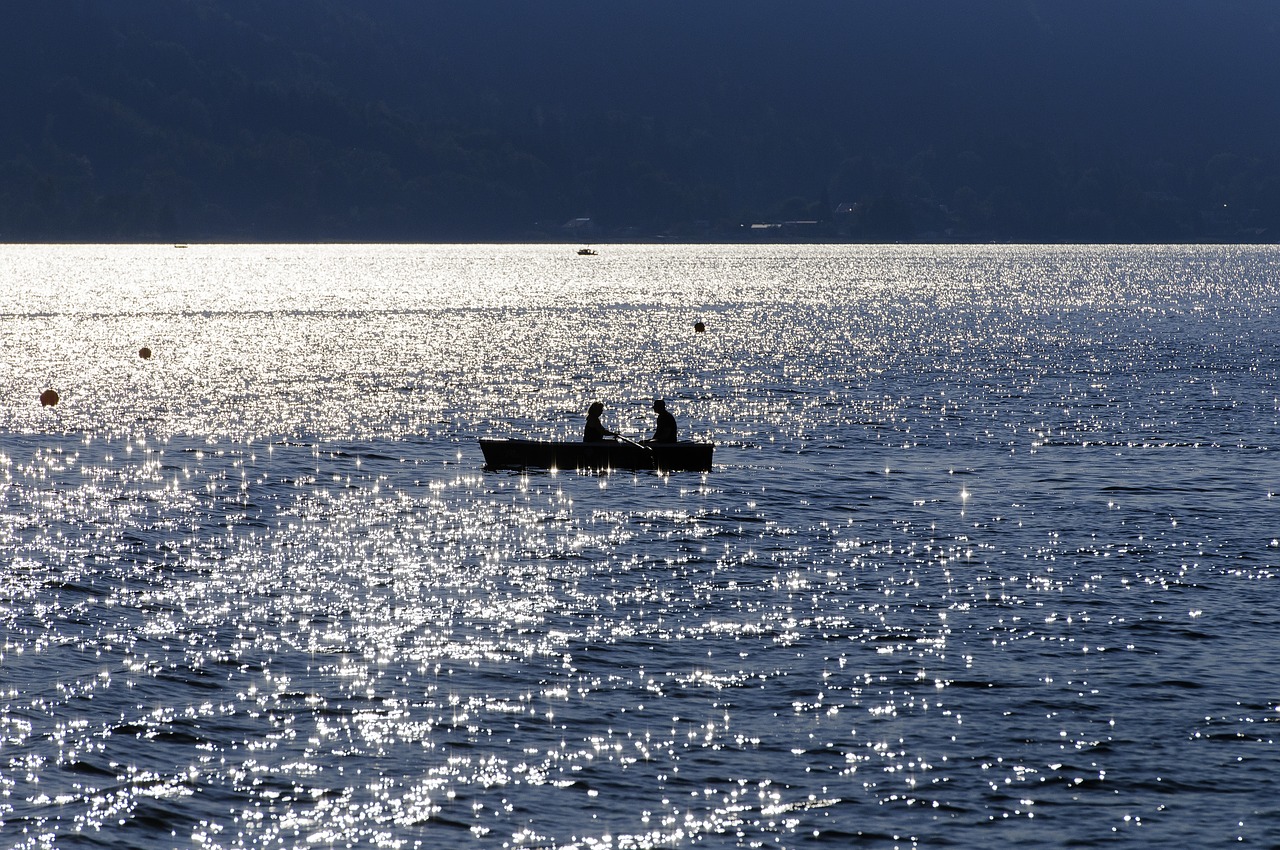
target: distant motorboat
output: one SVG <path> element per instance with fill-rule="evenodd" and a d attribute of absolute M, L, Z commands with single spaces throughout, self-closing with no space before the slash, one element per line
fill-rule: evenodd
<path fill-rule="evenodd" d="M 673 443 L 642 444 L 631 441 L 609 441 L 587 442 L 510 439 L 479 439 L 487 469 L 548 469 L 602 471 L 613 469 L 636 470 L 656 470 L 660 472 L 691 471 L 711 471 L 714 444 L 685 441 Z"/>
<path fill-rule="evenodd" d="M 581 256 L 596 256 L 598 252 L 592 248 L 583 247 L 578 250 L 577 254 Z"/>

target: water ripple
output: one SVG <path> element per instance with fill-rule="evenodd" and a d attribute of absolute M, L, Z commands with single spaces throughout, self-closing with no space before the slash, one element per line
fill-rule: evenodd
<path fill-rule="evenodd" d="M 1276 253 L 1268 248 L 611 247 L 588 267 L 556 246 L 9 247 L 0 296 L 0 330 L 28 359 L 0 365 L 0 833 L 15 846 L 237 847 L 318 844 L 383 847 L 984 846 L 1000 844 L 1274 844 L 1280 647 L 1273 633 L 1280 514 L 1272 452 L 1279 432 Z M 483 473 L 474 437 L 486 434 L 576 435 L 585 402 L 601 398 L 614 428 L 645 435 L 656 396 L 669 398 L 686 433 L 718 443 L 709 475 Z M 56 409 L 32 402 L 51 383 L 63 394 Z"/>

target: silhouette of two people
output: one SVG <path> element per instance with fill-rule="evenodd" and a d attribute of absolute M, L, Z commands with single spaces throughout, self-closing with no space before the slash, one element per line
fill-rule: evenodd
<path fill-rule="evenodd" d="M 674 443 L 678 441 L 676 420 L 666 406 L 665 400 L 660 399 L 653 401 L 653 409 L 657 416 L 655 431 L 647 443 Z M 601 442 L 611 437 L 617 438 L 622 435 L 608 429 L 601 420 L 605 405 L 598 401 L 591 404 L 589 408 L 583 434 L 583 442 Z"/>

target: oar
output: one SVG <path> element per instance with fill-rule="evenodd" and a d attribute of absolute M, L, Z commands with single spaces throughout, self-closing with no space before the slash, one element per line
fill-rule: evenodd
<path fill-rule="evenodd" d="M 620 434 L 613 435 L 622 441 L 646 450 L 653 454 L 653 447 L 649 446 L 631 439 Z"/>

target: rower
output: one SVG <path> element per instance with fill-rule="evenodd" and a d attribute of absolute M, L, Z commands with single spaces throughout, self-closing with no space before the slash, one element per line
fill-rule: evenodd
<path fill-rule="evenodd" d="M 587 418 L 584 428 L 583 442 L 598 442 L 603 441 L 608 437 L 617 437 L 618 433 L 607 430 L 602 423 L 600 418 L 604 410 L 603 404 L 597 401 L 591 404 L 588 411 Z"/>

